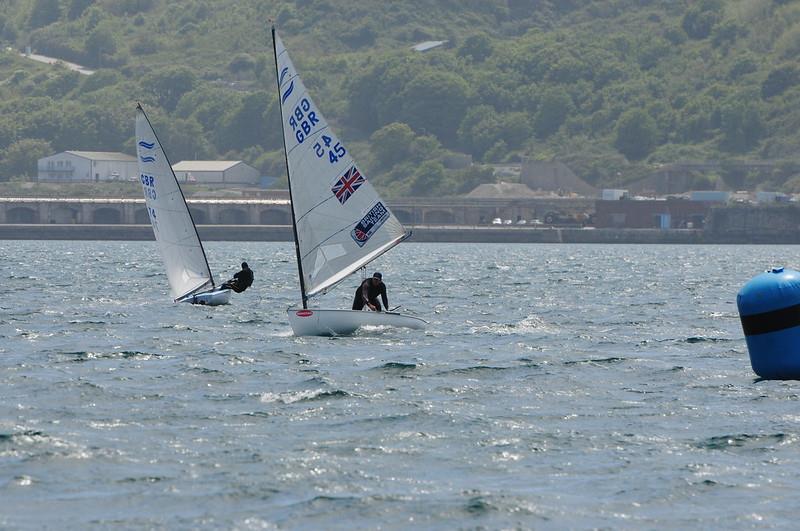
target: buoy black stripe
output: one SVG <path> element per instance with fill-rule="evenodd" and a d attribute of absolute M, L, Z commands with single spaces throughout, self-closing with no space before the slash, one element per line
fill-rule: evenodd
<path fill-rule="evenodd" d="M 746 316 L 740 316 L 745 336 L 762 334 L 779 331 L 798 326 L 800 326 L 800 304 L 777 310 Z"/>

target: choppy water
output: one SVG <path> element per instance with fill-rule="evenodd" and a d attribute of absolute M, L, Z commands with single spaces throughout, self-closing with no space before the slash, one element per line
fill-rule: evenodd
<path fill-rule="evenodd" d="M 800 264 L 800 247 L 693 246 L 461 245 L 404 244 L 377 263 L 388 285 L 391 305 L 401 304 L 431 321 L 428 332 L 375 330 L 348 338 L 294 338 L 284 312 L 298 297 L 292 246 L 284 243 L 208 243 L 209 260 L 220 279 L 229 276 L 245 258 L 256 272 L 256 285 L 224 308 L 172 305 L 154 244 L 145 242 L 0 242 L 0 528 L 325 528 L 653 528 L 789 527 L 795 525 L 800 454 L 800 382 L 758 381 L 751 370 L 735 306 L 735 294 L 748 279 L 770 266 Z M 357 278 L 326 297 L 326 305 L 348 306 Z"/>

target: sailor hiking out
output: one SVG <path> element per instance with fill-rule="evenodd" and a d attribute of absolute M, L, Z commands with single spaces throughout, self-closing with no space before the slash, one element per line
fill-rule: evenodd
<path fill-rule="evenodd" d="M 248 266 L 247 262 L 242 262 L 240 271 L 233 275 L 233 278 L 225 282 L 219 289 L 230 289 L 237 293 L 241 293 L 251 286 L 254 280 L 254 276 L 253 272 Z"/>
<path fill-rule="evenodd" d="M 372 277 L 364 280 L 356 291 L 354 298 L 352 310 L 362 310 L 365 305 L 371 310 L 380 312 L 382 310 L 380 301 L 377 299 L 380 294 L 384 308 L 388 310 L 388 301 L 386 287 L 382 280 L 382 274 L 379 272 L 375 272 Z"/>

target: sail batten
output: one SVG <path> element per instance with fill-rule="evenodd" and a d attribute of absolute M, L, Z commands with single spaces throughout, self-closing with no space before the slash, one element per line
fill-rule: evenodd
<path fill-rule="evenodd" d="M 318 207 L 329 201 L 330 201 L 331 198 L 326 198 L 319 203 L 313 207 L 312 207 L 302 216 L 298 218 L 298 222 L 300 221 L 308 215 L 310 214 Z"/>
<path fill-rule="evenodd" d="M 139 171 L 147 208 L 158 247 L 164 262 L 170 287 L 171 295 L 175 301 L 207 286 L 213 288 L 214 282 L 205 254 L 183 194 L 166 155 L 152 127 L 142 109 L 138 106 L 136 118 L 136 136 Z"/>
<path fill-rule="evenodd" d="M 279 103 L 280 107 L 298 261 L 298 268 L 301 273 L 301 288 L 304 298 L 326 291 L 360 268 L 383 254 L 406 237 L 405 229 L 376 192 L 346 148 L 333 131 L 309 94 L 278 35 L 273 28 Z"/>

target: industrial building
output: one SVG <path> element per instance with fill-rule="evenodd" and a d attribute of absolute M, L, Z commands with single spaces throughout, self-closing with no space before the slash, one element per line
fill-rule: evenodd
<path fill-rule="evenodd" d="M 216 185 L 230 184 L 243 185 L 257 185 L 260 180 L 259 170 L 241 161 L 182 161 L 173 165 L 173 170 L 179 182 Z"/>
<path fill-rule="evenodd" d="M 77 151 L 66 151 L 37 160 L 37 179 L 41 182 L 91 182 L 125 180 L 136 180 L 138 175 L 137 159 L 133 156 L 116 152 Z"/>

